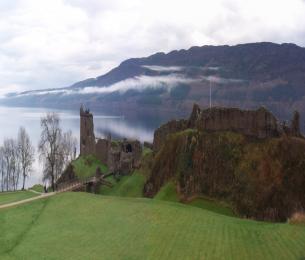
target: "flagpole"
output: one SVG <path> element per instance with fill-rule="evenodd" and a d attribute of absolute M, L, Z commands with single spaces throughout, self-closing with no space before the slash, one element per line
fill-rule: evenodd
<path fill-rule="evenodd" d="M 211 91 L 211 80 L 209 81 L 210 93 L 210 110 L 212 106 L 212 102 Z"/>

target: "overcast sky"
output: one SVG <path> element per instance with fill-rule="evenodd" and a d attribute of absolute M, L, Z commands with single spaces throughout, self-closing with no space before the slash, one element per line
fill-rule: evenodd
<path fill-rule="evenodd" d="M 286 42 L 292 42 L 305 47 L 305 0 L 147 0 L 0 0 L 0 95 L 7 92 L 68 86 L 77 81 L 103 74 L 127 58 L 146 56 L 161 51 L 167 52 L 174 49 L 188 48 L 195 45 L 218 44 L 232 44 L 261 41 Z"/>

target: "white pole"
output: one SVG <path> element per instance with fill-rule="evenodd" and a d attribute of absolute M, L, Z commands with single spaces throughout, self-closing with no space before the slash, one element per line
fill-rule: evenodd
<path fill-rule="evenodd" d="M 209 83 L 210 91 L 210 110 L 212 106 L 212 102 L 211 91 L 211 80 L 209 81 L 210 85 Z"/>

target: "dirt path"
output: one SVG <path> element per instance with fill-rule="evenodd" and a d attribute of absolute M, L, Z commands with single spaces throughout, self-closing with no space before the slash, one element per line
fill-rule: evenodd
<path fill-rule="evenodd" d="M 83 184 L 79 184 L 77 183 L 74 185 L 70 186 L 65 189 L 55 192 L 44 193 L 40 193 L 33 190 L 28 190 L 34 193 L 41 194 L 38 196 L 27 199 L 22 200 L 14 202 L 1 205 L 0 204 L 0 209 L 11 207 L 19 205 L 33 201 L 40 199 L 46 198 L 52 196 L 56 194 L 73 190 L 73 189 L 78 187 Z"/>
<path fill-rule="evenodd" d="M 34 191 L 36 190 L 29 189 L 28 191 L 38 194 L 44 194 L 42 192 Z"/>
<path fill-rule="evenodd" d="M 51 193 L 42 194 L 39 196 L 33 197 L 31 198 L 18 201 L 6 204 L 0 205 L 0 209 L 11 207 L 19 205 L 33 201 L 40 199 L 46 198 L 52 196 L 56 194 L 56 192 L 49 192 Z"/>

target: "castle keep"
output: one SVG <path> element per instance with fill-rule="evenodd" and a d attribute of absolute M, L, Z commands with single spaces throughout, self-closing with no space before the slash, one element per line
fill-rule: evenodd
<path fill-rule="evenodd" d="M 159 150 L 161 146 L 164 142 L 167 135 L 173 133 L 185 130 L 189 128 L 196 129 L 203 131 L 234 131 L 250 137 L 261 139 L 273 137 L 277 137 L 283 134 L 286 134 L 290 136 L 301 136 L 299 122 L 299 113 L 295 111 L 290 127 L 284 123 L 280 124 L 273 114 L 266 109 L 262 107 L 256 110 L 243 110 L 236 108 L 227 108 L 215 107 L 207 109 L 202 109 L 196 104 L 195 104 L 189 120 L 173 120 L 163 125 L 155 131 L 153 147 L 155 151 Z"/>
<path fill-rule="evenodd" d="M 80 112 L 80 154 L 83 155 L 95 154 L 95 137 L 94 132 L 93 115 L 88 111 L 90 110 L 84 110 L 84 109 L 81 105 Z"/>
<path fill-rule="evenodd" d="M 142 148 L 141 143 L 137 140 L 130 140 L 126 139 L 120 140 L 112 140 L 110 135 L 105 139 L 95 138 L 94 129 L 93 115 L 89 110 L 85 110 L 82 106 L 80 109 L 80 155 L 84 156 L 89 155 L 95 155 L 102 163 L 107 165 L 110 172 L 123 174 L 127 174 L 131 173 L 133 169 L 138 168 L 140 164 L 140 160 L 142 152 Z"/>

